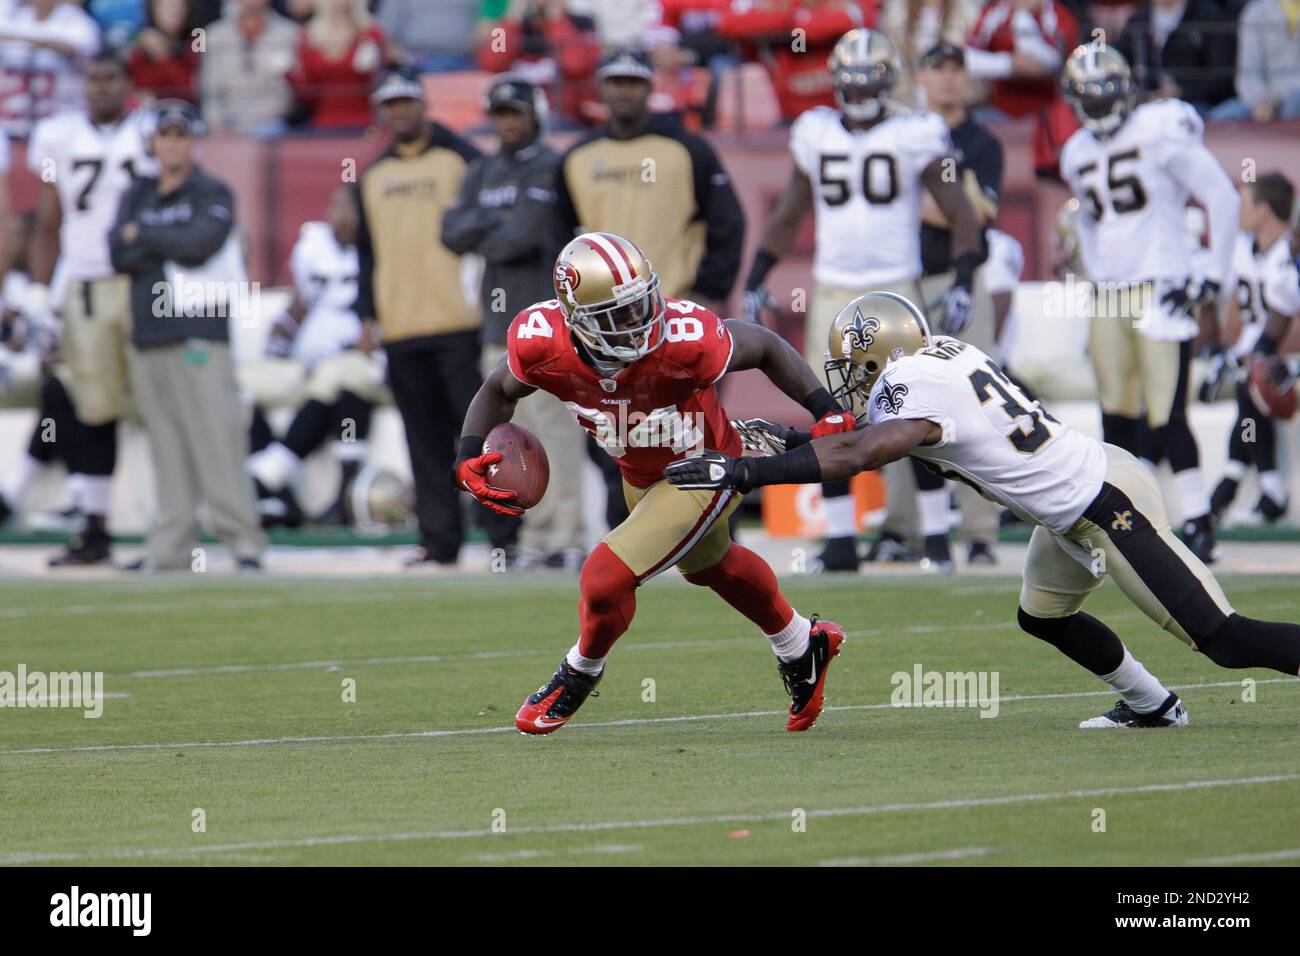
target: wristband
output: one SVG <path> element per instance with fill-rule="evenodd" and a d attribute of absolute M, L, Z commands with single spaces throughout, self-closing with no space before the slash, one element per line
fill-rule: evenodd
<path fill-rule="evenodd" d="M 819 387 L 804 398 L 801 404 L 812 414 L 815 420 L 819 420 L 826 415 L 839 413 L 843 411 L 839 404 L 825 387 Z"/>
<path fill-rule="evenodd" d="M 478 457 L 482 454 L 483 438 L 475 436 L 463 436 L 458 440 L 456 466 L 466 460 Z"/>
<path fill-rule="evenodd" d="M 739 463 L 737 488 L 743 493 L 760 486 L 778 484 L 804 484 L 817 483 L 822 480 L 822 469 L 813 446 L 808 444 L 779 456 L 757 458 L 749 457 L 740 459 Z"/>
<path fill-rule="evenodd" d="M 975 271 L 980 264 L 981 258 L 977 252 L 966 252 L 956 257 L 954 262 L 955 276 L 955 284 L 969 289 L 973 288 Z"/>
<path fill-rule="evenodd" d="M 745 284 L 745 291 L 756 290 L 762 286 L 768 274 L 778 261 L 777 257 L 764 248 L 760 248 L 755 256 Z"/>

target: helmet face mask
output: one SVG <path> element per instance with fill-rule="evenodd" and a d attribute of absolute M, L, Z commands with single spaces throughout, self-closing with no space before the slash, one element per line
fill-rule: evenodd
<path fill-rule="evenodd" d="M 918 308 L 903 296 L 887 292 L 873 292 L 856 297 L 840 310 L 830 329 L 824 372 L 828 388 L 836 400 L 856 416 L 864 416 L 868 413 L 871 390 L 889 363 L 929 345 L 931 340 L 928 324 Z"/>
<path fill-rule="evenodd" d="M 1086 45 L 1076 48 L 1068 60 L 1062 74 L 1062 90 L 1080 122 L 1096 136 L 1105 137 L 1113 135 L 1123 124 L 1134 107 L 1136 99 L 1130 69 L 1121 54 L 1107 46 Z"/>
<path fill-rule="evenodd" d="M 897 80 L 896 58 L 892 45 L 881 32 L 865 29 L 855 29 L 844 35 L 837 43 L 828 60 L 838 107 L 845 116 L 854 121 L 871 121 L 884 114 L 887 98 Z"/>
<path fill-rule="evenodd" d="M 609 233 L 586 233 L 572 240 L 562 251 L 555 265 L 554 285 L 569 331 L 597 364 L 628 365 L 648 355 L 664 343 L 666 330 L 665 307 L 658 278 L 644 254 L 628 239 Z"/>

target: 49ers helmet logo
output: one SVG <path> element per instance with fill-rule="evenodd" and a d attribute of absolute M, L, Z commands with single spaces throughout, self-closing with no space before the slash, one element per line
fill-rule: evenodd
<path fill-rule="evenodd" d="M 556 263 L 553 280 L 557 291 L 571 296 L 581 282 L 578 272 L 569 262 L 561 260 Z"/>

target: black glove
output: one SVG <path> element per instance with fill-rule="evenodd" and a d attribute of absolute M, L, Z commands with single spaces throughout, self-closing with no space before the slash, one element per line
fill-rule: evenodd
<path fill-rule="evenodd" d="M 747 462 L 744 458 L 733 458 L 714 451 L 707 451 L 702 454 L 671 463 L 664 469 L 664 475 L 670 484 L 683 490 L 719 490 L 727 488 L 735 488 L 743 492 L 749 490 L 749 478 Z"/>

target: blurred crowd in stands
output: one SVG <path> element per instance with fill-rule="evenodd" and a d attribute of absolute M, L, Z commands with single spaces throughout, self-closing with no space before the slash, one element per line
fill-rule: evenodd
<path fill-rule="evenodd" d="M 655 69 L 653 109 L 682 113 L 691 128 L 712 128 L 722 79 L 739 64 L 758 63 L 764 72 L 746 75 L 747 84 L 766 76 L 785 124 L 809 107 L 833 101 L 824 57 L 837 38 L 854 26 L 873 26 L 887 33 L 905 60 L 898 97 L 919 106 L 910 73 L 921 53 L 940 40 L 966 46 L 971 74 L 982 81 L 978 117 L 985 122 L 1031 117 L 1046 150 L 1074 128 L 1055 81 L 1064 57 L 1076 44 L 1100 36 L 1121 49 L 1148 95 L 1184 98 L 1211 120 L 1270 120 L 1300 117 L 1300 0 L 1094 0 L 713 0 L 0 0 L 0 122 L 11 137 L 25 138 L 35 120 L 78 104 L 79 70 L 65 67 L 108 46 L 128 56 L 134 87 L 149 97 L 187 99 L 199 105 L 210 129 L 256 138 L 302 131 L 354 133 L 371 123 L 366 95 L 383 67 L 405 62 L 422 73 L 511 71 L 548 90 L 556 129 L 590 127 L 606 119 L 594 82 L 597 63 L 612 48 L 639 47 Z"/>

